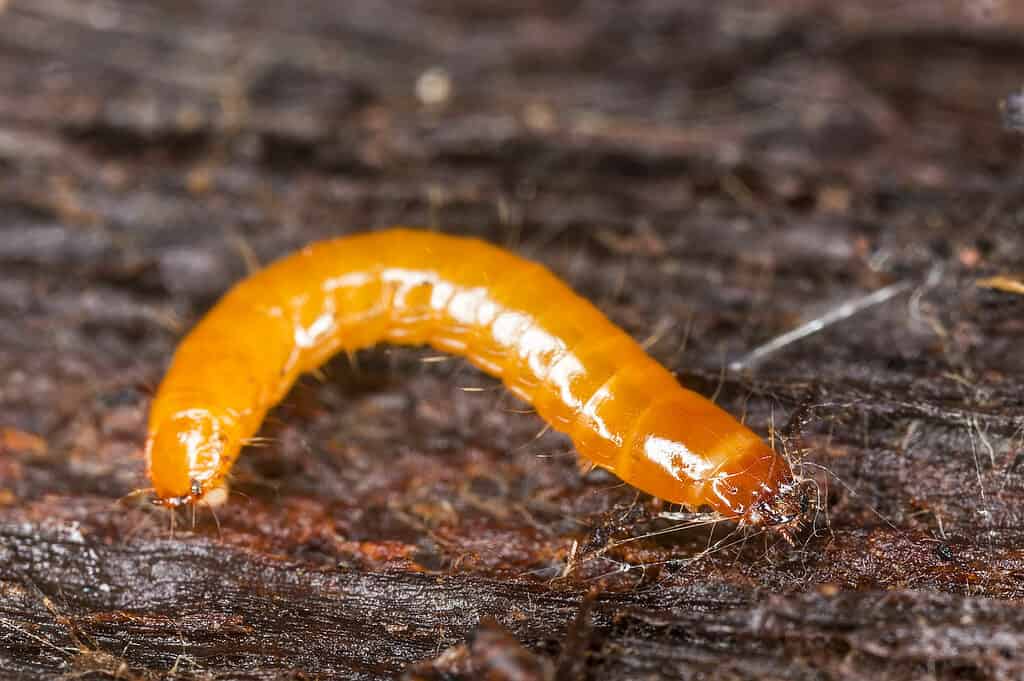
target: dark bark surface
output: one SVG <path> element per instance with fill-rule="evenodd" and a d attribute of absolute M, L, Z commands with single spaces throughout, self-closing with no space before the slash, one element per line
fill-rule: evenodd
<path fill-rule="evenodd" d="M 1015 3 L 767 2 L 302 2 L 9 0 L 0 12 L 0 676 L 297 678 L 700 679 L 1010 679 L 1024 676 L 1024 392 L 1024 294 L 976 286 L 983 277 L 1024 273 L 1024 188 L 1020 136 L 1000 102 L 1024 86 L 1024 15 Z M 689 386 L 716 398 L 762 433 L 809 405 L 798 454 L 823 491 L 814 526 L 792 548 L 774 536 L 730 536 L 728 527 L 667 532 L 657 504 L 598 471 L 582 474 L 567 443 L 501 390 L 462 361 L 410 349 L 381 349 L 327 366 L 324 380 L 304 380 L 264 427 L 267 445 L 246 451 L 235 470 L 229 504 L 175 519 L 145 503 L 141 452 L 148 401 L 180 336 L 244 272 L 312 240 L 396 222 L 485 237 L 546 263 L 652 349 Z M 738 371 L 725 368 L 774 337 L 890 285 L 896 294 Z"/>

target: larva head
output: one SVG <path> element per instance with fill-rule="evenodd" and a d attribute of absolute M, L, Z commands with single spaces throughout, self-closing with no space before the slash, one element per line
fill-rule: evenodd
<path fill-rule="evenodd" d="M 645 489 L 664 499 L 695 509 L 707 505 L 726 518 L 739 520 L 742 525 L 757 527 L 788 526 L 802 519 L 808 498 L 806 487 L 795 485 L 790 467 L 785 458 L 771 449 L 762 439 L 709 401 L 695 395 L 684 400 L 661 403 L 645 413 L 636 431 L 645 434 L 632 444 L 632 472 Z"/>
<path fill-rule="evenodd" d="M 721 512 L 739 518 L 740 524 L 747 527 L 780 529 L 791 527 L 803 521 L 809 508 L 809 499 L 806 486 L 795 483 L 788 461 L 752 433 L 739 444 L 734 443 L 726 448 L 728 452 L 721 460 L 704 487 L 709 491 L 709 504 Z"/>
<path fill-rule="evenodd" d="M 815 497 L 815 488 L 812 480 L 790 480 L 783 483 L 771 494 L 767 494 L 754 505 L 742 521 L 744 525 L 767 528 L 777 532 L 790 544 L 794 544 L 794 537 L 808 520 Z"/>
<path fill-rule="evenodd" d="M 175 414 L 151 426 L 146 445 L 147 468 L 158 503 L 167 506 L 177 506 L 198 501 L 214 486 L 225 468 L 225 457 L 229 438 L 223 426 L 223 422 L 208 411 L 201 409 L 190 409 Z"/>

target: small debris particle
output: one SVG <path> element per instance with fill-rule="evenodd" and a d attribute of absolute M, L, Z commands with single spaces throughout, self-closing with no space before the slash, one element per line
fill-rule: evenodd
<path fill-rule="evenodd" d="M 37 455 L 44 455 L 47 451 L 47 444 L 44 439 L 34 434 L 10 427 L 0 427 L 0 450 L 7 452 L 25 452 Z"/>
<path fill-rule="evenodd" d="M 415 85 L 416 96 L 425 106 L 441 106 L 450 99 L 452 92 L 452 84 L 451 79 L 447 71 L 439 67 L 432 67 L 423 72 L 418 78 Z"/>
<path fill-rule="evenodd" d="M 1005 275 L 1004 274 L 976 281 L 976 286 L 983 288 L 993 289 L 1013 294 L 1024 295 L 1024 275 L 1013 276 Z"/>

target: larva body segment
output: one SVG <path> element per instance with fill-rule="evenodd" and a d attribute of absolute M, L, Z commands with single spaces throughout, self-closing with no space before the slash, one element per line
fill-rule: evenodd
<path fill-rule="evenodd" d="M 781 524 L 800 514 L 790 466 L 746 427 L 704 397 L 683 388 L 630 337 L 543 267 L 479 240 L 398 228 L 315 243 L 237 283 L 181 343 L 152 404 L 146 448 L 148 470 L 157 497 L 168 506 L 195 502 L 224 479 L 245 441 L 256 433 L 267 411 L 282 398 L 299 375 L 314 369 L 336 352 L 358 350 L 378 343 L 423 344 L 466 356 L 478 368 L 502 380 L 513 393 L 534 405 L 542 419 L 570 436 L 579 453 L 640 489 L 695 510 L 703 505 L 749 524 Z"/>

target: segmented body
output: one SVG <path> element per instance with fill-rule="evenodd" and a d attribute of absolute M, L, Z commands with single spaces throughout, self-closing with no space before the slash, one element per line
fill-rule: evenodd
<path fill-rule="evenodd" d="M 544 267 L 480 240 L 398 228 L 314 243 L 237 283 L 180 344 L 152 405 L 146 449 L 148 468 L 156 495 L 167 505 L 195 502 L 224 479 L 245 441 L 256 433 L 268 410 L 282 399 L 299 375 L 313 370 L 338 351 L 353 351 L 383 342 L 410 345 L 426 344 L 459 355 L 500 380 L 554 428 L 569 435 L 579 454 L 645 492 L 695 510 L 703 505 L 753 524 L 777 522 L 789 512 L 792 475 L 788 464 L 751 431 L 706 398 L 684 388 L 634 340 Z"/>

